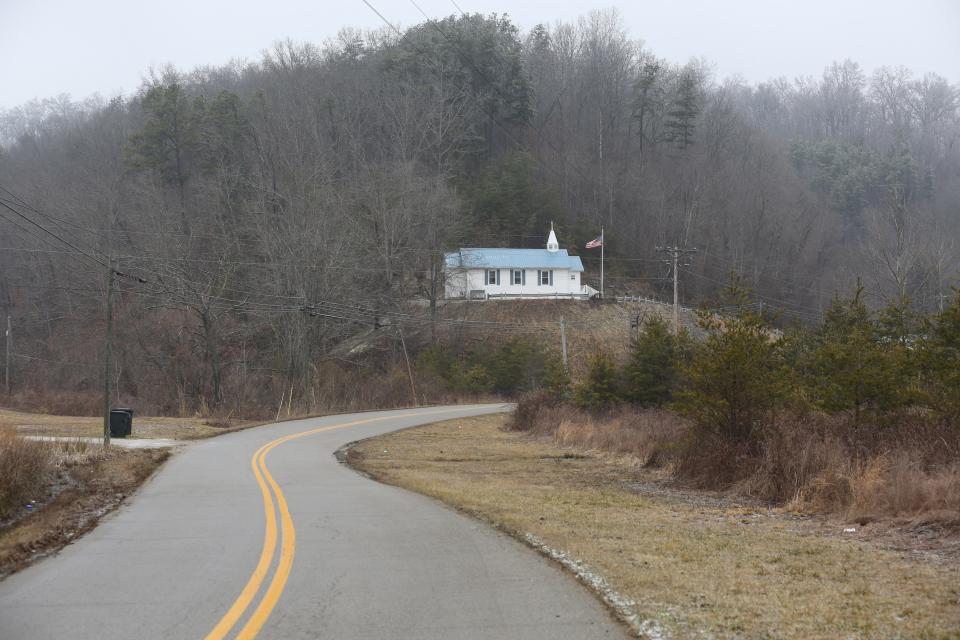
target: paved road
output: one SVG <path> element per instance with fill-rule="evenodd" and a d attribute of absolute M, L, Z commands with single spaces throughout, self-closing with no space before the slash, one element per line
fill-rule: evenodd
<path fill-rule="evenodd" d="M 217 638 L 442 639 L 625 638 L 625 634 L 595 599 L 569 577 L 520 544 L 422 496 L 370 481 L 336 462 L 332 452 L 347 442 L 426 422 L 503 410 L 501 405 L 478 405 L 345 415 L 280 423 L 186 445 L 132 500 L 85 537 L 56 555 L 0 582 L 0 637 L 4 640 L 62 638 L 131 639 Z"/>

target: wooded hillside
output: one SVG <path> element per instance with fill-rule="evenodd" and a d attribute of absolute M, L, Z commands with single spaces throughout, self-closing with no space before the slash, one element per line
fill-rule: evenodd
<path fill-rule="evenodd" d="M 873 305 L 906 299 L 921 312 L 939 309 L 954 282 L 960 256 L 960 121 L 957 87 L 931 72 L 882 68 L 869 75 L 853 61 L 835 62 L 818 78 L 776 79 L 754 86 L 712 74 L 708 61 L 664 61 L 621 27 L 614 13 L 594 13 L 577 23 L 522 31 L 503 16 L 465 15 L 417 25 L 403 32 L 350 32 L 324 45 L 280 43 L 256 62 L 193 70 L 152 72 L 135 97 L 74 103 L 64 98 L 33 103 L 0 114 L 0 312 L 12 316 L 14 393 L 60 392 L 94 398 L 103 339 L 104 291 L 111 257 L 117 289 L 115 315 L 118 398 L 135 399 L 163 411 L 225 411 L 286 393 L 314 409 L 342 391 L 318 392 L 332 378 L 350 387 L 400 363 L 401 346 L 415 351 L 431 337 L 396 347 L 390 363 L 368 371 L 335 347 L 358 332 L 389 325 L 421 336 L 442 294 L 442 252 L 460 246 L 541 246 L 553 220 L 562 246 L 584 257 L 587 284 L 598 280 L 598 257 L 582 245 L 606 227 L 608 293 L 667 296 L 672 286 L 656 245 L 673 244 L 700 249 L 679 275 L 684 305 L 711 304 L 733 271 L 768 305 L 783 308 L 782 322 L 815 321 L 836 291 L 851 292 L 861 276 Z M 448 312 L 436 322 L 473 331 L 518 332 L 514 325 L 459 324 Z"/>

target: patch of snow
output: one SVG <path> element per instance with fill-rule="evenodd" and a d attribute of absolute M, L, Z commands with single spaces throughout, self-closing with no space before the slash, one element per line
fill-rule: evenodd
<path fill-rule="evenodd" d="M 594 590 L 622 619 L 626 621 L 639 637 L 651 640 L 666 640 L 668 636 L 663 628 L 654 619 L 641 619 L 636 609 L 636 602 L 627 598 L 615 591 L 603 577 L 591 571 L 583 561 L 570 557 L 567 552 L 555 549 L 546 544 L 543 540 L 531 533 L 526 533 L 524 537 L 529 545 L 558 562 L 574 574 L 576 578 Z"/>

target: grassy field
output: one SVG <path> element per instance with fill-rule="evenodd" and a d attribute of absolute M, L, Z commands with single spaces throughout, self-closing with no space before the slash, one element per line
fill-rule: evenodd
<path fill-rule="evenodd" d="M 33 435 L 79 437 L 97 437 L 103 434 L 103 417 L 76 417 L 30 413 L 0 409 L 0 429 L 11 428 L 21 435 Z M 203 418 L 140 417 L 135 415 L 134 418 L 132 438 L 147 438 L 194 439 L 214 436 L 236 428 L 240 428 L 258 423 L 237 421 L 221 422 Z"/>
<path fill-rule="evenodd" d="M 756 504 L 737 502 L 718 496 L 678 490 L 652 476 L 630 459 L 596 456 L 501 430 L 503 415 L 434 424 L 364 441 L 348 451 L 348 462 L 377 479 L 432 496 L 523 539 L 534 536 L 550 548 L 582 562 L 628 602 L 635 621 L 670 637 L 815 638 L 960 638 L 960 564 L 954 556 L 932 555 L 918 560 L 864 541 L 859 530 L 845 533 L 843 524 L 827 527 Z"/>

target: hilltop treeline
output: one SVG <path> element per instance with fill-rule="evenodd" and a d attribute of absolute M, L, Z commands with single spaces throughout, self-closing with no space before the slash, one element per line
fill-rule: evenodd
<path fill-rule="evenodd" d="M 467 15 L 419 24 L 401 33 L 345 31 L 326 45 L 279 43 L 256 62 L 185 71 L 152 72 L 134 97 L 76 103 L 57 98 L 2 113 L 1 186 L 0 306 L 14 318 L 16 386 L 90 394 L 96 383 L 107 256 L 114 257 L 117 283 L 117 384 L 122 394 L 167 411 L 218 410 L 283 397 L 314 407 L 371 376 L 358 355 L 335 350 L 347 337 L 388 326 L 395 345 L 377 367 L 403 370 L 402 328 L 412 336 L 411 351 L 438 334 L 422 332 L 442 293 L 441 252 L 459 245 L 541 246 L 552 220 L 564 246 L 575 252 L 604 225 L 608 244 L 607 292 L 658 294 L 665 275 L 656 244 L 695 246 L 701 249 L 681 275 L 683 299 L 691 306 L 714 296 L 731 271 L 740 272 L 761 301 L 784 308 L 783 321 L 813 320 L 834 293 L 863 274 L 871 304 L 900 299 L 925 312 L 939 307 L 957 268 L 960 155 L 957 88 L 935 74 L 885 68 L 868 75 L 854 61 L 837 62 L 817 78 L 750 84 L 715 77 L 705 61 L 664 61 L 623 29 L 613 13 L 595 13 L 575 24 L 521 30 L 504 16 Z M 587 254 L 588 282 L 596 279 L 597 257 Z M 403 306 L 411 300 L 425 301 L 419 312 Z"/>

